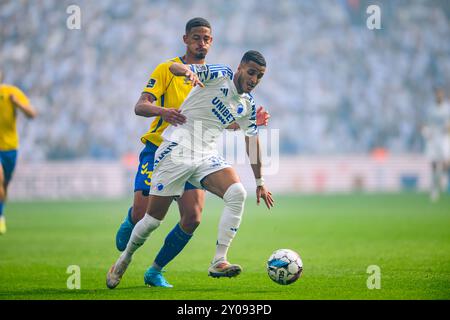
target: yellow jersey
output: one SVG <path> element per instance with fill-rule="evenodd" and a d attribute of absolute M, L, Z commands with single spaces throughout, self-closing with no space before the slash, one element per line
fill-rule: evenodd
<path fill-rule="evenodd" d="M 156 99 L 155 104 L 162 107 L 174 108 L 178 109 L 186 98 L 192 88 L 191 84 L 189 82 L 185 82 L 184 77 L 179 77 L 175 76 L 170 72 L 169 68 L 172 63 L 185 63 L 180 57 L 176 57 L 158 65 L 151 75 L 147 84 L 143 91 L 144 92 L 152 94 Z M 141 137 L 141 141 L 145 144 L 148 141 L 158 146 L 162 143 L 163 139 L 161 136 L 162 132 L 168 127 L 169 123 L 165 122 L 160 116 L 156 116 L 150 126 L 150 129 Z"/>
<path fill-rule="evenodd" d="M 17 112 L 15 107 L 11 100 L 10 96 L 14 95 L 19 102 L 24 105 L 28 105 L 29 101 L 23 92 L 18 88 L 12 85 L 0 84 L 0 151 L 8 151 L 18 149 L 19 145 L 19 139 L 17 130 L 16 125 L 16 120 Z"/>

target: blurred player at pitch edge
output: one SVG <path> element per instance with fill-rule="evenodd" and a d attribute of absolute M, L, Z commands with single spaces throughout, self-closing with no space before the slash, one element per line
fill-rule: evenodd
<path fill-rule="evenodd" d="M 180 197 L 185 191 L 185 183 L 188 182 L 198 188 L 204 188 L 224 200 L 224 208 L 219 223 L 216 253 L 208 270 L 209 275 L 215 277 L 232 277 L 238 275 L 242 270 L 241 266 L 227 262 L 227 252 L 241 222 L 246 196 L 246 192 L 235 170 L 218 154 L 217 141 L 224 129 L 236 122 L 246 135 L 245 141 L 256 180 L 257 202 L 262 198 L 269 209 L 274 203 L 271 194 L 266 188 L 262 179 L 260 147 L 256 122 L 256 106 L 250 93 L 262 79 L 266 68 L 266 61 L 258 51 L 249 51 L 244 54 L 235 75 L 228 66 L 208 64 L 204 65 L 173 63 L 170 67 L 170 72 L 179 77 L 184 76 L 195 86 L 180 108 L 182 113 L 186 118 L 186 122 L 177 128 L 171 124 L 162 135 L 164 140 L 159 147 L 155 155 L 154 169 L 147 211 L 144 217 L 136 224 L 126 248 L 114 265 L 109 270 L 106 283 L 109 288 L 114 288 L 118 285 L 130 262 L 135 251 L 142 246 L 152 231 L 159 227 L 167 212 L 174 197 Z M 250 144 L 256 147 L 256 160 L 250 152 Z"/>
<path fill-rule="evenodd" d="M 430 192 L 430 199 L 433 201 L 438 201 L 442 187 L 442 183 L 445 179 L 445 175 L 447 175 L 447 184 L 450 184 L 450 107 L 449 103 L 445 101 L 445 96 L 443 88 L 437 88 L 435 92 L 435 102 L 430 108 L 425 125 L 422 130 L 424 136 L 426 141 L 426 154 L 431 163 L 432 177 Z"/>
<path fill-rule="evenodd" d="M 6 233 L 6 223 L 3 210 L 6 199 L 8 185 L 11 180 L 15 166 L 17 157 L 17 152 L 19 145 L 19 139 L 16 126 L 17 110 L 21 111 L 29 118 L 34 118 L 37 113 L 23 92 L 17 87 L 3 83 L 3 74 L 0 69 L 0 165 L 0 234 Z"/>
<path fill-rule="evenodd" d="M 161 64 L 154 70 L 135 107 L 135 113 L 140 116 L 147 117 L 156 117 L 152 123 L 149 130 L 141 139 L 145 146 L 139 157 L 140 162 L 135 180 L 134 195 L 134 202 L 116 235 L 116 246 L 119 251 L 123 251 L 126 247 L 135 224 L 143 218 L 146 212 L 153 171 L 153 164 L 156 150 L 163 140 L 161 135 L 169 124 L 176 126 L 185 123 L 186 119 L 184 115 L 180 113 L 178 109 L 193 87 L 181 77 L 175 77 L 169 70 L 171 63 L 194 64 L 205 64 L 205 59 L 213 40 L 210 23 L 202 18 L 193 18 L 187 22 L 183 39 L 186 46 L 186 54 L 182 57 L 176 57 Z M 155 260 L 152 267 L 146 271 L 144 280 L 147 285 L 166 287 L 172 287 L 162 275 L 161 270 L 180 253 L 190 239 L 193 233 L 200 223 L 205 194 L 204 190 L 198 188 L 187 182 L 184 193 L 178 200 L 180 215 L 180 221 L 167 236 L 164 243 Z M 267 125 L 269 115 L 261 106 L 258 110 L 257 125 Z M 236 126 L 230 126 L 229 129 L 236 129 Z"/>

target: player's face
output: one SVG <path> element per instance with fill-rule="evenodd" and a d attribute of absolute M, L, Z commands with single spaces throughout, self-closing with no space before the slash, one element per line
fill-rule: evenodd
<path fill-rule="evenodd" d="M 237 86 L 238 92 L 243 93 L 250 93 L 259 83 L 264 75 L 266 67 L 261 66 L 253 61 L 250 61 L 246 63 L 241 63 L 238 68 L 237 77 Z"/>
<path fill-rule="evenodd" d="M 210 29 L 206 27 L 194 27 L 187 34 L 182 37 L 184 41 L 187 46 L 187 52 L 191 55 L 197 59 L 203 59 L 205 58 L 212 43 L 213 38 L 212 38 Z"/>
<path fill-rule="evenodd" d="M 444 91 L 441 89 L 437 89 L 439 90 L 436 90 L 435 94 L 436 98 L 436 102 L 439 104 L 441 104 L 444 100 Z"/>

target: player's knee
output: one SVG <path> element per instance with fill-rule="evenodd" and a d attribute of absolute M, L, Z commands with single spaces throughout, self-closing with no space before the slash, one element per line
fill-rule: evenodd
<path fill-rule="evenodd" d="M 225 202 L 227 206 L 239 207 L 243 207 L 245 201 L 247 196 L 247 193 L 243 185 L 239 182 L 240 183 L 235 183 L 230 186 L 225 193 L 223 197 L 223 199 Z"/>
<path fill-rule="evenodd" d="M 6 189 L 3 183 L 1 183 L 0 186 L 0 201 L 2 201 L 3 202 L 6 198 Z"/>
<path fill-rule="evenodd" d="M 201 223 L 200 219 L 196 219 L 184 220 L 182 219 L 180 222 L 181 229 L 185 232 L 189 234 L 195 233 L 194 232 L 200 224 Z"/>
<path fill-rule="evenodd" d="M 133 204 L 132 212 L 131 214 L 133 218 L 134 222 L 137 222 L 143 218 L 146 212 L 147 208 L 147 202 L 139 201 L 135 201 Z"/>
<path fill-rule="evenodd" d="M 194 206 L 184 211 L 181 218 L 180 223 L 181 228 L 186 232 L 192 234 L 199 225 L 200 225 L 201 221 L 201 214 L 202 210 L 201 206 Z"/>

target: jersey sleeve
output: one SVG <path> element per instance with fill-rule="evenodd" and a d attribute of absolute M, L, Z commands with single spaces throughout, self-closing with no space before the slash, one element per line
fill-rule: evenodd
<path fill-rule="evenodd" d="M 10 95 L 14 95 L 14 96 L 18 101 L 21 104 L 27 106 L 29 105 L 29 100 L 27 97 L 19 88 L 15 87 L 11 87 L 10 91 Z"/>
<path fill-rule="evenodd" d="M 251 99 L 250 97 L 251 110 L 249 111 L 247 116 L 236 120 L 240 127 L 246 136 L 256 136 L 258 133 L 258 128 L 256 124 L 256 106 L 255 102 L 252 97 Z"/>
<path fill-rule="evenodd" d="M 190 64 L 190 70 L 197 74 L 198 77 L 202 83 L 207 83 L 219 78 L 228 77 L 231 81 L 233 78 L 233 73 L 230 67 L 226 65 L 220 64 L 207 64 L 203 65 L 197 64 Z"/>
<path fill-rule="evenodd" d="M 149 93 L 153 95 L 156 99 L 160 99 L 160 98 L 164 93 L 172 77 L 169 74 L 169 69 L 170 63 L 166 62 L 158 65 L 151 75 L 149 80 L 146 86 L 143 90 L 143 92 Z"/>

